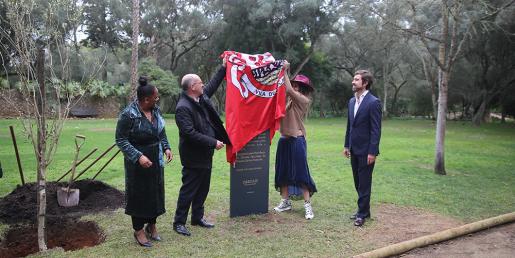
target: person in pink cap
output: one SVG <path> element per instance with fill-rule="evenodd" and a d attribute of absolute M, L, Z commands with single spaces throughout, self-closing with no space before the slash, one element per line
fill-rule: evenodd
<path fill-rule="evenodd" d="M 280 193 L 282 198 L 278 206 L 274 207 L 274 211 L 281 212 L 293 209 L 290 198 L 304 198 L 305 218 L 309 220 L 315 218 L 311 204 L 311 196 L 317 191 L 315 183 L 310 174 L 307 159 L 306 130 L 304 124 L 304 120 L 307 115 L 311 101 L 310 96 L 314 89 L 308 77 L 299 73 L 290 83 L 288 75 L 289 69 L 289 63 L 285 62 L 286 72 L 284 77 L 287 97 L 286 112 L 285 117 L 281 120 L 280 129 L 281 136 L 279 140 L 276 154 L 275 175 L 275 187 Z"/>

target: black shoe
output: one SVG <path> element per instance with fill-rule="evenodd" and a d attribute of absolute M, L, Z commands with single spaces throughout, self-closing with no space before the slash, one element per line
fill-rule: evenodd
<path fill-rule="evenodd" d="M 152 247 L 152 243 L 149 241 L 148 241 L 144 243 L 143 243 L 138 240 L 136 232 L 134 232 L 134 237 L 136 241 L 140 246 L 147 247 Z"/>
<path fill-rule="evenodd" d="M 173 226 L 173 230 L 182 235 L 187 236 L 191 236 L 191 234 L 185 226 L 184 224 L 174 224 Z"/>
<path fill-rule="evenodd" d="M 158 234 L 154 237 L 151 232 L 149 227 L 148 224 L 145 228 L 145 231 L 150 239 L 156 241 L 162 241 L 162 240 L 159 234 Z"/>
<path fill-rule="evenodd" d="M 206 228 L 213 228 L 214 226 L 214 224 L 209 223 L 204 219 L 203 218 L 198 221 L 193 221 L 192 220 L 191 225 L 196 226 L 198 226 Z"/>
<path fill-rule="evenodd" d="M 354 225 L 360 227 L 364 225 L 365 223 L 365 218 L 361 218 L 357 217 L 354 222 Z"/>

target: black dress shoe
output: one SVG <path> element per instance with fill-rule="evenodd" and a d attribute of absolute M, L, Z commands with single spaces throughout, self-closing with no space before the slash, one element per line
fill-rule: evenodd
<path fill-rule="evenodd" d="M 152 235 L 151 231 L 149 226 L 148 225 L 145 227 L 145 231 L 150 239 L 156 241 L 162 241 L 162 240 L 159 234 L 158 234 L 155 236 Z"/>
<path fill-rule="evenodd" d="M 206 228 L 213 228 L 214 226 L 214 224 L 209 223 L 204 219 L 203 218 L 198 221 L 193 221 L 192 220 L 191 225 L 196 226 L 198 226 Z"/>
<path fill-rule="evenodd" d="M 134 237 L 136 241 L 140 246 L 147 247 L 152 247 L 152 243 L 149 241 L 148 241 L 144 243 L 143 243 L 138 240 L 136 232 L 134 232 Z"/>
<path fill-rule="evenodd" d="M 182 235 L 187 236 L 191 236 L 191 234 L 185 226 L 184 224 L 174 224 L 173 226 L 173 230 Z"/>
<path fill-rule="evenodd" d="M 354 222 L 354 225 L 360 227 L 364 225 L 365 223 L 365 218 L 361 218 L 357 217 Z"/>

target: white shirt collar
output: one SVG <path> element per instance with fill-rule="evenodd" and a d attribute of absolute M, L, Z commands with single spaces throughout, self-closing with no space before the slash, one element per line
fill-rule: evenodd
<path fill-rule="evenodd" d="M 370 90 L 365 90 L 361 95 L 360 97 L 359 95 L 360 103 L 362 99 L 363 101 L 363 99 L 369 91 Z M 356 99 L 358 99 L 358 97 L 359 96 L 355 95 Z"/>

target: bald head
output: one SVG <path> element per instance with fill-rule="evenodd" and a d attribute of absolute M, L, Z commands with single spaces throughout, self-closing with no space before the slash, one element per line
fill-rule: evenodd
<path fill-rule="evenodd" d="M 181 81 L 181 86 L 183 90 L 183 91 L 187 91 L 190 86 L 194 83 L 201 80 L 199 76 L 195 74 L 188 74 L 184 75 Z"/>

